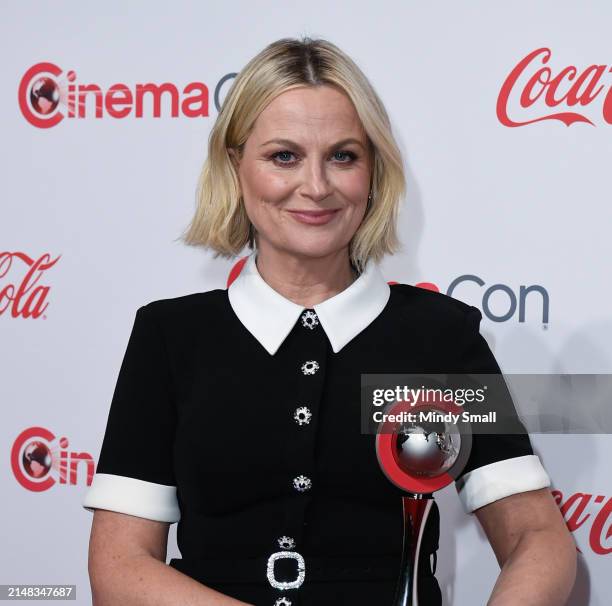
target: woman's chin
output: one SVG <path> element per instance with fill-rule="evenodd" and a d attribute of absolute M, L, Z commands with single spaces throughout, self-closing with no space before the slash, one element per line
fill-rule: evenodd
<path fill-rule="evenodd" d="M 301 242 L 298 244 L 294 244 L 287 252 L 291 254 L 314 258 L 319 258 L 328 256 L 338 252 L 338 245 L 337 241 L 332 241 L 328 242 Z"/>
<path fill-rule="evenodd" d="M 347 246 L 350 241 L 350 235 L 346 235 L 335 230 L 324 230 L 320 228 L 313 229 L 298 227 L 300 228 L 287 230 L 285 229 L 272 233 L 270 238 L 265 238 L 273 247 L 292 254 L 309 256 L 314 258 L 318 258 L 333 254 Z M 260 231 L 260 240 L 264 234 Z M 343 245 L 345 241 L 347 244 Z"/>

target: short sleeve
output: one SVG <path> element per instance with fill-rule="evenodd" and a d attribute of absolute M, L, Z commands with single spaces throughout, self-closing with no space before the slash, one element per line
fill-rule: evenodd
<path fill-rule="evenodd" d="M 112 399 L 96 472 L 81 505 L 88 511 L 100 508 L 164 522 L 177 522 L 180 518 L 173 467 L 173 448 L 176 425 L 176 415 L 167 349 L 150 303 L 138 309 L 121 366 Z"/>
<path fill-rule="evenodd" d="M 467 513 L 473 513 L 476 509 L 502 498 L 521 492 L 539 489 L 550 486 L 550 479 L 538 456 L 534 454 L 529 436 L 519 418 L 506 385 L 502 380 L 502 386 L 505 391 L 504 402 L 512 410 L 504 410 L 504 416 L 518 426 L 518 430 L 510 434 L 495 434 L 473 433 L 472 449 L 465 467 L 455 481 L 456 489 L 463 506 Z M 459 348 L 459 372 L 471 374 L 501 374 L 500 368 L 488 344 L 478 329 L 483 315 L 477 307 L 470 306 L 465 319 L 465 325 Z"/>

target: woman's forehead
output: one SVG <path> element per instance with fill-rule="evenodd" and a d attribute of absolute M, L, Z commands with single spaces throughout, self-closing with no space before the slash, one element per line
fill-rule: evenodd
<path fill-rule="evenodd" d="M 323 133 L 334 139 L 352 137 L 364 139 L 363 129 L 358 115 L 351 101 L 345 94 L 330 86 L 320 86 L 318 87 L 301 87 L 283 92 L 270 102 L 257 118 L 252 133 L 258 138 L 265 136 L 267 138 L 287 138 L 291 134 L 307 136 L 316 132 L 319 136 Z"/>

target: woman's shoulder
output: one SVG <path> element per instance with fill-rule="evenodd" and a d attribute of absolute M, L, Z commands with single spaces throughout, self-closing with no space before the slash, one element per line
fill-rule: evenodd
<path fill-rule="evenodd" d="M 402 313 L 406 313 L 409 317 L 423 321 L 447 324 L 462 324 L 470 317 L 474 317 L 478 322 L 481 318 L 481 313 L 479 309 L 451 296 L 432 289 L 401 283 L 391 283 L 390 287 L 395 309 Z"/>
<path fill-rule="evenodd" d="M 187 321 L 195 316 L 200 317 L 204 314 L 217 314 L 228 307 L 227 289 L 217 288 L 208 291 L 191 293 L 167 298 L 152 300 L 143 304 L 140 309 L 160 322 Z"/>

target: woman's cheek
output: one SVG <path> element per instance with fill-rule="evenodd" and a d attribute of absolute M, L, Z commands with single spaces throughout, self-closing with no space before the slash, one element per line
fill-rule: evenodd
<path fill-rule="evenodd" d="M 276 175 L 269 175 L 268 178 L 261 181 L 259 189 L 262 198 L 271 202 L 279 202 L 284 200 L 290 193 L 292 188 L 291 185 L 287 179 Z"/>

